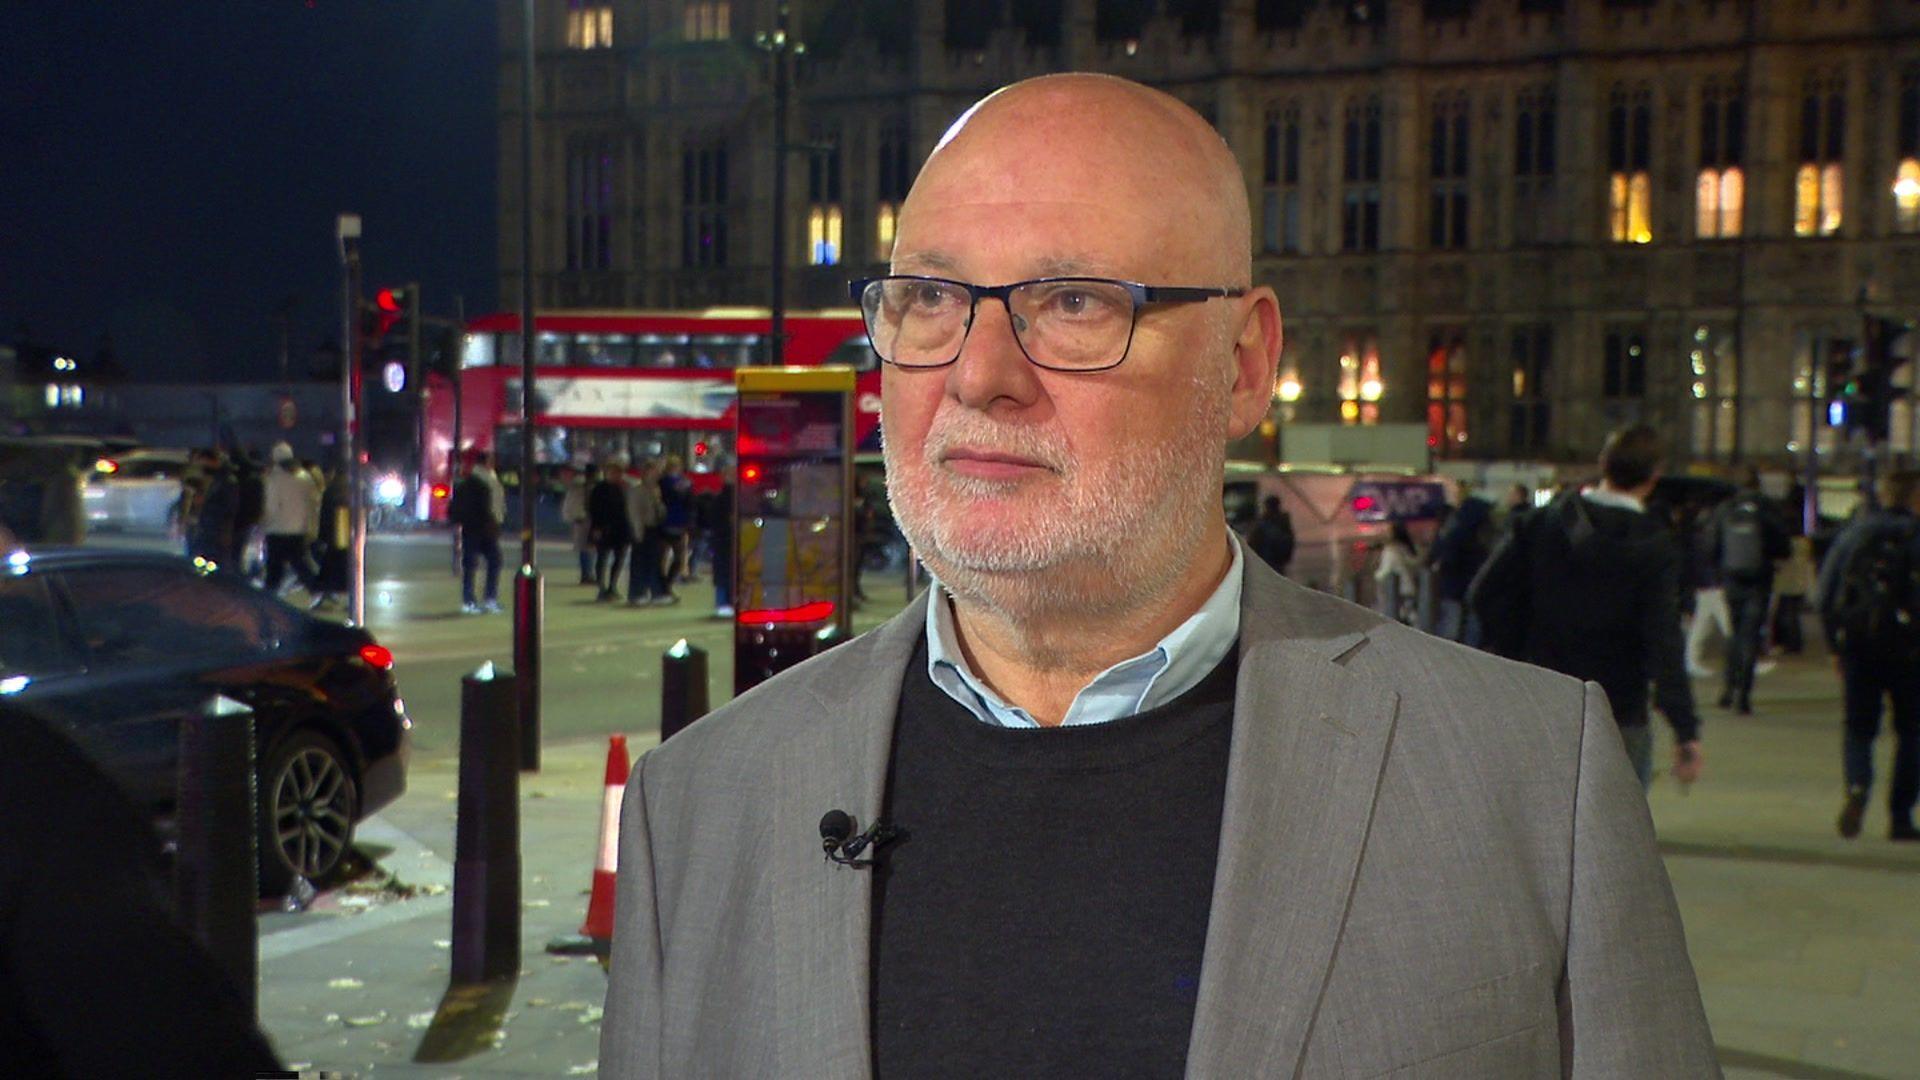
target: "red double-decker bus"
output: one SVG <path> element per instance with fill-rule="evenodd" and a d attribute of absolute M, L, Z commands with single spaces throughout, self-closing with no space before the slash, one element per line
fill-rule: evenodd
<path fill-rule="evenodd" d="M 720 471 L 732 463 L 735 420 L 734 368 L 769 363 L 771 316 L 765 309 L 718 308 L 701 311 L 546 311 L 535 316 L 534 464 L 545 469 L 624 453 L 634 459 L 674 454 L 686 461 L 697 487 L 718 486 Z M 520 319 L 505 312 L 472 319 L 466 327 L 457 393 L 432 394 L 427 404 L 428 482 L 433 495 L 443 496 L 453 481 L 453 451 L 477 448 L 495 452 L 504 470 L 518 472 L 522 464 Z M 856 309 L 789 313 L 784 361 L 791 366 L 846 365 L 859 372 L 855 433 L 862 451 L 879 450 L 879 370 Z M 431 499 L 431 515 L 444 516 L 444 497 Z"/>

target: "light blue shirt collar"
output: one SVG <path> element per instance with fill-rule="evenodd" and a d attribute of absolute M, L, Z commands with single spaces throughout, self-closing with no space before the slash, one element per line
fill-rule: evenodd
<path fill-rule="evenodd" d="M 1168 703 L 1194 687 L 1222 661 L 1238 637 L 1244 565 L 1240 544 L 1231 542 L 1231 565 L 1222 581 L 1200 608 L 1146 653 L 1122 661 L 1103 671 L 1075 696 L 1061 726 L 1095 724 L 1132 716 Z M 986 724 L 1011 728 L 1035 728 L 1041 725 L 1025 710 L 1007 703 L 976 676 L 961 653 L 949 596 L 936 579 L 929 602 L 926 629 L 929 677 L 935 685 Z"/>

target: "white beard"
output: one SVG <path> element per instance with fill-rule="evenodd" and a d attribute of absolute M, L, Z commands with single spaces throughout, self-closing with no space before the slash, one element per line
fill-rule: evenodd
<path fill-rule="evenodd" d="M 1126 611 L 1173 586 L 1209 524 L 1222 514 L 1219 487 L 1225 448 L 1223 434 L 1230 405 L 1229 393 L 1197 373 L 1187 416 L 1170 440 L 1143 445 L 1091 467 L 1083 465 L 1058 429 L 999 422 L 949 400 L 943 401 L 917 460 L 892 441 L 884 441 L 888 495 L 898 525 L 917 553 L 956 598 L 1007 614 L 1070 608 L 1082 614 Z M 1049 473 L 1021 481 L 1000 481 L 960 475 L 940 464 L 948 448 L 963 445 L 1017 455 L 1044 464 Z"/>

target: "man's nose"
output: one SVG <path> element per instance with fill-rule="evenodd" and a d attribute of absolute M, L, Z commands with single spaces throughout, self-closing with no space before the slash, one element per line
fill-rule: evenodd
<path fill-rule="evenodd" d="M 975 307 L 972 324 L 956 362 L 948 369 L 948 390 L 959 402 L 984 411 L 1003 399 L 1019 405 L 1030 404 L 1038 394 L 1040 385 L 1034 367 L 1028 360 L 1017 338 L 1015 328 L 1020 317 L 1006 302 L 995 298 L 983 298 Z"/>

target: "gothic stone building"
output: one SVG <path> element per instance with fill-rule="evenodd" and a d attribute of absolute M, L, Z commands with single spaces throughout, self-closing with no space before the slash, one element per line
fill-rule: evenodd
<path fill-rule="evenodd" d="M 1421 422 L 1441 457 L 1589 460 L 1605 429 L 1635 418 L 1659 424 L 1693 462 L 1788 462 L 1817 428 L 1822 446 L 1837 443 L 1819 404 L 1832 343 L 1860 338 L 1863 310 L 1900 318 L 1920 314 L 1920 4 L 1838 0 L 791 0 L 796 58 L 787 205 L 790 299 L 799 308 L 845 307 L 844 280 L 885 268 L 898 207 L 921 160 L 957 114 L 988 90 L 1040 72 L 1093 69 L 1141 80 L 1185 99 L 1214 124 L 1241 158 L 1254 214 L 1255 278 L 1278 290 L 1288 333 L 1275 413 L 1308 422 Z M 762 34 L 776 26 L 775 0 L 537 0 L 535 293 L 541 308 L 695 308 L 769 303 L 773 93 Z M 519 2 L 501 0 L 501 296 L 518 295 Z M 1893 450 L 1914 450 L 1913 408 L 1896 409 Z"/>

